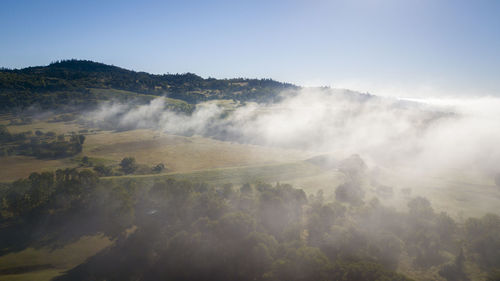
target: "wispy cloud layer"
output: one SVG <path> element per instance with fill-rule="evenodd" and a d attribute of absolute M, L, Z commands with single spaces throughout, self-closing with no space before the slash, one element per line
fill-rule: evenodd
<path fill-rule="evenodd" d="M 308 88 L 295 95 L 284 93 L 286 98 L 278 104 L 260 105 L 251 103 L 236 106 L 230 110 L 214 103 L 200 104 L 191 115 L 181 114 L 167 110 L 164 99 L 158 98 L 145 105 L 137 105 L 114 103 L 106 104 L 96 111 L 88 114 L 88 118 L 102 126 L 107 124 L 114 128 L 128 129 L 137 128 L 153 128 L 174 134 L 190 135 L 195 134 L 233 141 L 245 142 L 271 146 L 290 147 L 320 153 L 330 153 L 344 156 L 356 153 L 361 155 L 373 164 L 387 166 L 404 166 L 424 170 L 475 169 L 491 173 L 495 172 L 500 161 L 500 130 L 498 126 L 500 119 L 500 98 L 483 98 L 463 100 L 428 100 L 410 101 L 376 97 L 339 90 L 331 90 Z"/>

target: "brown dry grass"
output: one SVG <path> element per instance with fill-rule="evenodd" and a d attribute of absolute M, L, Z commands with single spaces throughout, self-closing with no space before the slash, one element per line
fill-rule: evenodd
<path fill-rule="evenodd" d="M 152 166 L 161 163 L 165 164 L 168 172 L 187 172 L 199 170 L 239 166 L 259 165 L 298 161 L 308 157 L 305 153 L 295 150 L 290 150 L 243 144 L 215 140 L 198 136 L 188 137 L 165 134 L 154 130 L 142 129 L 121 132 L 101 131 L 91 134 L 87 134 L 82 153 L 74 157 L 86 156 L 109 160 L 116 163 L 125 157 L 135 157 L 138 163 Z M 47 171 L 75 166 L 75 162 L 69 159 L 49 160 L 43 160 L 22 156 L 0 157 L 0 182 L 10 181 L 27 176 L 33 172 Z M 61 134 L 72 132 L 84 129 L 77 124 L 60 122 L 52 123 L 41 121 L 27 125 L 11 126 L 7 128 L 13 133 L 41 130 L 45 132 L 52 131 Z"/>
<path fill-rule="evenodd" d="M 8 130 L 12 133 L 19 133 L 29 131 L 35 132 L 36 130 L 40 130 L 46 132 L 52 131 L 58 134 L 62 134 L 72 132 L 76 132 L 76 134 L 79 130 L 86 129 L 75 122 L 47 122 L 43 121 L 41 122 L 34 122 L 30 124 L 22 125 L 14 125 L 8 126 Z"/>
<path fill-rule="evenodd" d="M 48 171 L 52 171 L 57 169 L 71 166 L 73 164 L 67 160 L 42 160 L 31 157 L 23 156 L 9 156 L 7 157 L 0 157 L 0 182 L 6 182 L 11 181 L 29 176 L 30 173 L 35 172 Z"/>
<path fill-rule="evenodd" d="M 139 163 L 154 165 L 160 163 L 164 163 L 170 172 L 186 172 L 205 169 L 286 162 L 301 160 L 307 155 L 303 152 L 292 150 L 288 150 L 220 141 L 196 136 L 188 137 L 169 135 L 151 130 L 133 130 L 119 133 L 107 132 L 88 136 L 82 153 L 88 156 L 119 160 L 127 156 L 135 157 Z"/>

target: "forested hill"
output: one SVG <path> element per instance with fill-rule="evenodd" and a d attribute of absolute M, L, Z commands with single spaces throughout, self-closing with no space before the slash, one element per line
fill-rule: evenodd
<path fill-rule="evenodd" d="M 15 108 L 21 108 L 36 104 L 44 108 L 48 108 L 67 104 L 74 105 L 84 105 L 93 103 L 102 98 L 90 89 L 112 89 L 126 91 L 134 93 L 169 97 L 183 100 L 192 103 L 213 99 L 232 99 L 244 101 L 272 101 L 276 99 L 279 92 L 286 90 L 292 90 L 300 88 L 292 84 L 279 82 L 269 79 L 246 79 L 242 78 L 228 79 L 203 78 L 191 73 L 157 75 L 129 70 L 114 66 L 86 60 L 66 60 L 53 63 L 47 66 L 31 67 L 20 69 L 0 69 L 0 110 Z"/>

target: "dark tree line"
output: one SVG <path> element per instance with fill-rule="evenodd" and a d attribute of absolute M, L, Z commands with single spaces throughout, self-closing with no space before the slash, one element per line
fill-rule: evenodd
<path fill-rule="evenodd" d="M 269 79 L 246 79 L 242 78 L 230 79 L 217 79 L 211 78 L 205 79 L 192 73 L 155 75 L 127 70 L 119 67 L 83 60 L 65 60 L 56 62 L 44 67 L 30 67 L 22 69 L 0 69 L 0 111 L 7 111 L 13 108 L 24 108 L 35 104 L 44 109 L 49 108 L 55 108 L 65 105 L 89 107 L 96 105 L 98 101 L 107 98 L 88 89 L 95 88 L 124 90 L 136 93 L 171 97 L 193 103 L 214 99 L 233 99 L 243 101 L 271 101 L 279 99 L 278 94 L 283 90 L 293 90 L 299 88 L 291 84 L 282 83 Z"/>
<path fill-rule="evenodd" d="M 383 206 L 378 200 L 345 202 L 325 200 L 321 192 L 308 198 L 303 191 L 286 184 L 271 185 L 262 183 L 239 185 L 225 184 L 220 186 L 163 179 L 148 183 L 140 179 L 112 180 L 99 180 L 98 175 L 89 170 L 66 169 L 54 172 L 34 173 L 28 178 L 16 181 L 0 193 L 1 204 L 0 247 L 7 251 L 35 244 L 39 241 L 59 241 L 70 240 L 85 234 L 100 233 L 119 238 L 113 246 L 104 250 L 56 280 L 327 280 L 410 280 L 395 272 L 403 255 L 408 257 L 414 269 L 423 271 L 435 268 L 442 277 L 448 280 L 470 280 L 465 263 L 473 263 L 493 277 L 497 274 L 500 244 L 500 217 L 492 214 L 479 218 L 469 218 L 462 224 L 455 222 L 447 213 L 436 213 L 427 199 L 418 196 L 409 200 L 407 213 Z M 343 164 L 353 163 L 359 173 L 359 164 L 354 156 Z M 135 231 L 125 232 L 133 227 Z M 37 236 L 31 230 L 36 229 Z"/>

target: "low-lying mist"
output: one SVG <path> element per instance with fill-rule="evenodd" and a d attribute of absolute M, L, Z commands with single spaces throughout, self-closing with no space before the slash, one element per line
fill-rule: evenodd
<path fill-rule="evenodd" d="M 316 154 L 327 154 L 337 157 L 345 157 L 352 154 L 359 154 L 369 164 L 390 168 L 397 167 L 411 168 L 419 172 L 436 173 L 454 170 L 470 170 L 491 174 L 498 173 L 500 133 L 498 126 L 500 119 L 500 100 L 496 98 L 487 98 L 464 100 L 403 100 L 384 98 L 340 90 L 307 88 L 297 92 L 284 92 L 282 102 L 272 104 L 240 103 L 218 103 L 210 102 L 199 104 L 192 114 L 179 113 L 166 109 L 166 99 L 159 98 L 142 105 L 112 102 L 101 105 L 97 110 L 87 114 L 85 119 L 95 126 L 117 129 L 152 128 L 173 134 L 206 136 L 224 140 L 306 150 Z"/>
<path fill-rule="evenodd" d="M 341 90 L 309 88 L 283 94 L 280 102 L 264 104 L 223 100 L 201 103 L 187 113 L 174 109 L 171 99 L 160 97 L 148 102 L 108 102 L 93 110 L 81 112 L 56 115 L 48 123 L 69 120 L 81 123 L 84 135 L 73 135 L 70 142 L 52 141 L 76 155 L 81 154 L 83 141 L 88 137 L 87 152 L 103 143 L 126 155 L 119 164 L 102 161 L 109 155 L 97 149 L 92 154 L 73 157 L 79 166 L 32 174 L 5 187 L 0 194 L 0 223 L 6 227 L 0 233 L 0 245 L 4 255 L 30 247 L 48 247 L 57 244 L 71 252 L 70 243 L 80 243 L 82 237 L 106 237 L 105 245 L 75 264 L 65 265 L 68 271 L 52 280 L 407 280 L 403 273 L 416 280 L 486 280 L 486 274 L 497 274 L 500 242 L 500 218 L 498 214 L 498 191 L 493 186 L 493 179 L 499 182 L 499 144 L 500 99 L 488 98 L 469 100 L 408 100 L 384 98 Z M 223 169 L 195 170 L 189 172 L 165 171 L 164 162 L 152 167 L 135 161 L 134 150 L 128 151 L 127 144 L 141 142 L 142 148 L 169 143 L 147 141 L 162 136 L 158 132 L 187 136 L 197 135 L 224 141 L 224 152 L 241 159 L 246 145 L 237 145 L 241 150 L 231 150 L 234 142 L 266 146 L 265 152 L 279 151 L 281 156 L 298 152 L 299 158 L 277 159 L 270 164 Z M 194 152 L 181 156 L 198 161 L 204 157 L 196 149 L 196 144 L 215 151 L 221 142 L 174 137 L 193 144 L 183 148 Z M 98 133 L 94 128 L 113 130 L 153 129 L 126 134 Z M 0 273 L 26 271 L 31 267 L 0 268 Z M 168 164 L 180 159 L 169 155 L 160 159 Z M 118 145 L 117 138 L 123 138 L 126 145 Z M 182 146 L 165 147 L 169 152 Z M 143 159 L 157 152 L 152 149 Z M 215 153 L 205 157 L 211 162 Z"/>

